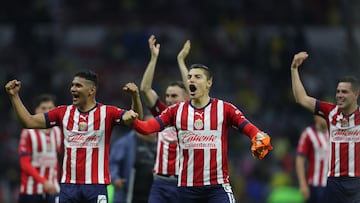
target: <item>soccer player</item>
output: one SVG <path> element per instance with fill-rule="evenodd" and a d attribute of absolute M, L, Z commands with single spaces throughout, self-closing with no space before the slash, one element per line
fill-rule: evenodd
<path fill-rule="evenodd" d="M 190 94 L 190 100 L 173 105 L 169 107 L 159 116 L 147 121 L 142 121 L 136 118 L 137 114 L 131 110 L 125 113 L 124 117 L 127 123 L 132 123 L 133 128 L 143 134 L 147 134 L 163 130 L 167 126 L 174 126 L 177 132 L 180 155 L 180 163 L 178 185 L 180 188 L 180 202 L 194 203 L 197 202 L 235 202 L 234 196 L 229 181 L 227 150 L 228 132 L 228 127 L 234 127 L 249 137 L 253 143 L 251 149 L 254 156 L 260 159 L 264 158 L 268 151 L 272 149 L 269 136 L 260 130 L 248 120 L 240 110 L 230 103 L 209 96 L 209 92 L 212 85 L 212 74 L 208 67 L 201 64 L 194 64 L 189 68 L 188 79 Z"/>
<path fill-rule="evenodd" d="M 96 101 L 96 97 L 98 81 L 97 74 L 91 71 L 79 72 L 75 74 L 70 87 L 70 92 L 72 96 L 72 105 L 67 105 L 59 106 L 46 113 L 38 113 L 34 115 L 30 114 L 23 104 L 19 95 L 19 91 L 21 86 L 21 82 L 17 80 L 11 80 L 5 86 L 11 102 L 16 113 L 25 128 L 48 128 L 54 126 L 60 126 L 64 134 L 64 154 L 61 183 L 60 188 L 60 202 L 87 202 L 92 203 L 107 202 L 107 185 L 110 184 L 110 178 L 108 162 L 110 143 L 110 138 L 113 127 L 122 123 L 124 110 L 114 106 L 109 105 L 105 105 Z M 139 94 L 136 90 L 136 84 L 129 83 L 124 86 L 123 90 L 131 94 L 133 102 L 133 108 L 142 115 L 142 109 Z"/>
<path fill-rule="evenodd" d="M 60 190 L 58 179 L 58 169 L 59 167 L 58 156 L 61 150 L 62 134 L 61 130 L 58 126 L 46 129 L 23 129 L 20 136 L 19 149 L 21 175 L 20 192 L 18 203 L 55 203 L 58 198 L 58 194 Z M 44 113 L 56 107 L 53 95 L 44 94 L 35 98 L 35 113 Z"/>
<path fill-rule="evenodd" d="M 177 182 L 179 170 L 179 151 L 177 143 L 177 139 L 176 128 L 169 126 L 156 135 L 157 145 L 157 151 L 154 168 L 154 179 L 149 198 L 149 203 L 175 203 L 179 201 Z M 149 108 L 154 116 L 157 116 L 169 106 L 183 101 L 188 98 L 187 91 L 183 83 L 178 81 L 170 83 L 166 90 L 165 99 L 166 104 L 162 102 L 154 89 L 152 89 L 152 83 L 154 75 L 156 63 L 157 61 L 160 49 L 160 44 L 156 44 L 156 39 L 154 35 L 151 35 L 148 41 L 151 54 L 151 58 L 145 71 L 142 79 L 140 89 L 147 107 Z M 183 48 L 178 55 L 178 62 L 183 81 L 187 76 L 187 68 L 184 61 L 190 50 L 190 41 L 186 41 Z"/>
<path fill-rule="evenodd" d="M 326 190 L 327 198 L 322 202 L 333 203 L 337 203 L 360 202 L 360 111 L 357 101 L 359 96 L 360 84 L 358 80 L 354 77 L 350 76 L 342 78 L 338 82 L 336 93 L 336 104 L 318 100 L 308 95 L 300 79 L 298 68 L 308 56 L 307 52 L 300 52 L 295 54 L 291 66 L 292 91 L 296 102 L 313 113 L 317 114 L 325 118 L 327 122 L 330 136 L 330 143 L 329 170 Z"/>
<path fill-rule="evenodd" d="M 299 140 L 297 148 L 296 165 L 296 171 L 299 184 L 300 191 L 303 195 L 307 203 L 314 203 L 323 202 L 325 197 L 325 193 L 327 178 L 328 171 L 329 149 L 329 137 L 326 120 L 322 117 L 318 115 L 313 116 L 314 121 L 314 125 L 307 127 L 302 133 Z"/>

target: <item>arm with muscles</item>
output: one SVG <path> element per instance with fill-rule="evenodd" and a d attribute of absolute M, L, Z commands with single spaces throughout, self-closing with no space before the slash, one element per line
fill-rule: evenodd
<path fill-rule="evenodd" d="M 138 113 L 138 117 L 141 119 L 143 119 L 143 110 L 141 101 L 138 88 L 135 84 L 136 83 L 127 83 L 123 88 L 124 91 L 131 95 L 132 100 L 132 104 L 131 109 Z"/>
<path fill-rule="evenodd" d="M 128 125 L 135 129 L 135 130 L 141 134 L 146 135 L 150 135 L 151 133 L 158 132 L 162 130 L 164 125 L 161 125 L 159 124 L 163 122 L 157 117 L 146 121 L 142 121 L 138 119 L 137 118 L 138 114 L 132 110 L 129 110 L 122 115 L 122 122 L 126 125 Z"/>
<path fill-rule="evenodd" d="M 180 71 L 182 80 L 186 89 L 188 93 L 190 92 L 189 89 L 188 78 L 187 80 L 188 75 L 188 71 L 187 67 L 185 63 L 185 59 L 189 53 L 191 46 L 190 40 L 187 40 L 184 45 L 182 49 L 179 53 L 177 57 L 178 64 Z"/>
<path fill-rule="evenodd" d="M 19 95 L 19 91 L 21 86 L 21 82 L 17 80 L 10 80 L 5 86 L 5 88 L 9 96 L 9 98 L 15 111 L 17 116 L 22 124 L 25 128 L 46 128 L 46 124 L 44 114 L 40 113 L 40 114 L 31 115 L 22 102 Z"/>
<path fill-rule="evenodd" d="M 306 157 L 300 154 L 299 153 L 296 157 L 296 170 L 297 178 L 299 183 L 300 191 L 306 199 L 308 199 L 310 195 L 310 190 L 308 185 L 306 179 L 305 169 Z"/>
<path fill-rule="evenodd" d="M 140 88 L 142 94 L 143 94 L 145 102 L 148 107 L 153 107 L 155 104 L 158 98 L 158 96 L 154 89 L 152 89 L 152 84 L 154 76 L 155 68 L 157 61 L 160 49 L 160 44 L 155 45 L 156 41 L 155 36 L 151 35 L 148 41 L 151 54 L 151 58 L 143 75 Z"/>
<path fill-rule="evenodd" d="M 306 91 L 300 79 L 299 73 L 298 70 L 299 67 L 308 56 L 309 55 L 305 52 L 300 52 L 297 54 L 295 54 L 291 65 L 291 73 L 292 89 L 294 97 L 296 102 L 303 106 L 305 108 L 312 112 L 314 112 L 315 109 L 316 99 L 307 95 Z"/>

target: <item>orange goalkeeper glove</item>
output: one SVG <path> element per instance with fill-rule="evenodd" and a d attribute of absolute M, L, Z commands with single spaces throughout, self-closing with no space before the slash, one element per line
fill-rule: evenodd
<path fill-rule="evenodd" d="M 267 133 L 263 132 L 259 132 L 253 137 L 251 141 L 252 141 L 251 151 L 253 156 L 259 159 L 263 159 L 268 153 L 270 149 L 271 151 L 273 148 L 270 142 L 270 137 Z"/>

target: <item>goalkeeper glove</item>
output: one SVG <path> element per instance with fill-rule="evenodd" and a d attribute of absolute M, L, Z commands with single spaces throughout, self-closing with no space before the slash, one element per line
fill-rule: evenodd
<path fill-rule="evenodd" d="M 253 156 L 259 159 L 263 159 L 268 153 L 270 149 L 271 151 L 273 148 L 270 142 L 270 137 L 267 133 L 260 131 L 262 132 L 257 133 L 252 139 L 252 144 L 251 148 L 252 154 Z"/>

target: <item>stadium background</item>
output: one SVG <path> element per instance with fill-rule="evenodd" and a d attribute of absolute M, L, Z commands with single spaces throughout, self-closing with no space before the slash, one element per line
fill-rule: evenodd
<path fill-rule="evenodd" d="M 127 82 L 136 82 L 138 86 L 150 56 L 147 41 L 150 34 L 155 34 L 161 47 L 155 78 L 154 87 L 162 94 L 169 81 L 180 78 L 175 57 L 185 41 L 190 38 L 192 48 L 186 61 L 188 65 L 194 63 L 204 63 L 213 70 L 215 77 L 211 95 L 231 102 L 242 109 L 248 118 L 271 135 L 274 149 L 265 160 L 259 161 L 251 158 L 249 140 L 234 131 L 230 131 L 229 146 L 231 181 L 237 199 L 249 203 L 265 202 L 276 187 L 285 186 L 297 187 L 294 166 L 295 149 L 301 130 L 312 121 L 311 115 L 295 103 L 292 96 L 290 80 L 290 64 L 293 56 L 297 51 L 307 50 L 310 56 L 301 69 L 301 76 L 310 95 L 330 101 L 334 100 L 337 77 L 347 74 L 359 75 L 360 14 L 356 11 L 360 10 L 360 2 L 353 0 L 344 1 L 336 0 L 279 0 L 201 0 L 197 1 L 183 0 L 168 1 L 164 0 L 147 1 L 143 0 L 109 0 L 105 1 L 93 0 L 41 0 L 25 1 L 16 0 L 0 2 L 0 78 L 3 85 L 9 80 L 15 78 L 20 79 L 23 83 L 21 95 L 27 107 L 32 110 L 32 97 L 45 92 L 49 92 L 57 95 L 57 104 L 68 104 L 71 100 L 69 92 L 69 84 L 73 74 L 80 70 L 91 69 L 99 73 L 100 83 L 98 101 L 116 105 L 126 109 L 130 107 L 130 99 L 120 89 Z M 19 180 L 19 167 L 17 153 L 17 148 L 21 126 L 15 117 L 4 89 L 0 93 L 0 121 L 2 125 L 0 132 L 0 202 L 15 202 Z M 128 129 L 120 127 L 115 133 L 114 139 Z"/>

